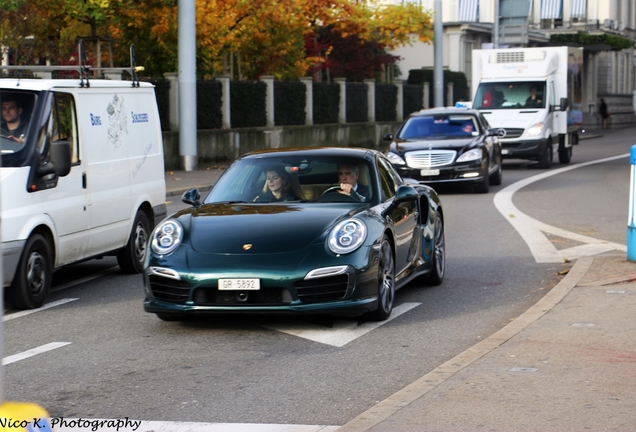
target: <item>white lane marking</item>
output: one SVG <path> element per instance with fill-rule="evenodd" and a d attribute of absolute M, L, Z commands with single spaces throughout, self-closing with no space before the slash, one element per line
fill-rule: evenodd
<path fill-rule="evenodd" d="M 2 359 L 2 365 L 6 365 L 40 354 L 49 351 L 71 344 L 71 342 L 53 342 L 48 344 L 25 351 L 24 352 L 9 356 Z"/>
<path fill-rule="evenodd" d="M 567 260 L 573 260 L 581 257 L 594 255 L 613 250 L 626 251 L 627 249 L 625 245 L 602 240 L 564 230 L 544 223 L 532 218 L 519 210 L 512 202 L 512 198 L 515 192 L 537 181 L 571 170 L 591 165 L 629 157 L 629 153 L 573 165 L 542 173 L 525 179 L 508 186 L 497 193 L 493 200 L 496 208 L 511 224 L 520 235 L 529 247 L 537 263 L 562 263 Z M 579 242 L 584 244 L 568 249 L 558 250 L 543 233 L 551 234 Z"/>
<path fill-rule="evenodd" d="M 358 326 L 358 320 L 352 319 L 340 319 L 336 320 L 332 328 L 323 327 L 309 323 L 284 323 L 267 326 L 263 326 L 269 329 L 278 331 L 317 342 L 337 347 L 341 347 L 358 338 L 378 327 L 387 323 L 421 304 L 422 303 L 403 303 L 393 309 L 390 318 L 384 321 L 376 322 L 368 322 Z"/>
<path fill-rule="evenodd" d="M 60 291 L 71 287 L 77 285 L 93 280 L 111 273 L 113 273 L 119 270 L 119 266 L 114 266 L 109 268 L 108 268 L 97 273 L 75 280 L 69 282 L 55 287 L 52 292 Z"/>
<path fill-rule="evenodd" d="M 63 418 L 64 424 L 59 420 L 57 424 L 53 423 L 56 419 L 51 420 L 56 432 L 98 431 L 103 432 L 238 432 L 336 432 L 340 426 L 303 425 L 283 424 L 261 424 L 239 423 L 211 423 L 144 421 L 125 419 L 111 419 Z M 104 423 L 105 427 L 99 427 L 99 423 L 92 422 L 110 422 Z M 73 421 L 82 421 L 71 426 L 65 425 L 71 425 Z M 98 425 L 98 429 L 93 429 L 94 425 Z"/>
<path fill-rule="evenodd" d="M 48 303 L 37 309 L 21 311 L 2 316 L 2 321 L 5 322 L 14 319 L 22 317 L 38 312 L 54 307 L 74 301 L 78 300 L 78 298 L 66 298 L 68 299 L 63 299 Z"/>

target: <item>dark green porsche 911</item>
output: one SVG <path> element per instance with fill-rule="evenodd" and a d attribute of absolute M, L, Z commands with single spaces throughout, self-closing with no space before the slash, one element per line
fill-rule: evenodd
<path fill-rule="evenodd" d="M 240 158 L 225 172 L 203 201 L 197 188 L 184 192 L 183 201 L 193 206 L 178 212 L 157 225 L 151 237 L 151 249 L 144 274 L 145 310 L 164 320 L 181 320 L 193 314 L 238 313 L 313 313 L 347 315 L 365 315 L 374 320 L 387 320 L 393 309 L 396 289 L 417 278 L 432 285 L 442 284 L 445 272 L 445 253 L 443 211 L 439 197 L 432 188 L 402 179 L 385 156 L 375 150 L 344 148 L 310 148 L 254 152 Z"/>

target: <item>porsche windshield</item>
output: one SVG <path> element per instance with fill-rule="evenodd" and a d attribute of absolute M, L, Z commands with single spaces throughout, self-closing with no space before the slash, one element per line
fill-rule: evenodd
<path fill-rule="evenodd" d="M 370 162 L 360 159 L 337 159 L 330 157 L 310 157 L 300 156 L 266 157 L 250 157 L 238 160 L 223 175 L 206 198 L 204 203 L 239 202 L 270 203 L 277 202 L 348 202 L 373 202 L 377 196 L 370 173 L 372 172 Z M 356 194 L 344 194 L 340 186 L 343 183 L 351 183 Z"/>

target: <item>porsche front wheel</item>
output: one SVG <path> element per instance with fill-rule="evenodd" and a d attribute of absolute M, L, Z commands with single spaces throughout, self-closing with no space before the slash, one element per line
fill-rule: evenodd
<path fill-rule="evenodd" d="M 378 275 L 378 306 L 376 310 L 370 313 L 370 318 L 377 321 L 382 321 L 388 319 L 391 314 L 393 308 L 395 297 L 395 269 L 392 248 L 390 243 L 385 237 L 382 241 L 379 254 Z"/>

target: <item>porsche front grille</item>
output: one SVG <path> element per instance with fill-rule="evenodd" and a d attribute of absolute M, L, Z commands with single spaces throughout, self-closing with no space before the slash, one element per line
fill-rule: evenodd
<path fill-rule="evenodd" d="M 349 274 L 339 274 L 341 275 L 298 281 L 295 285 L 298 297 L 303 303 L 311 303 L 341 299 L 346 296 L 349 285 Z"/>
<path fill-rule="evenodd" d="M 427 151 L 415 151 L 406 153 L 406 162 L 408 166 L 412 168 L 425 169 L 449 165 L 453 163 L 457 152 L 453 150 L 429 150 Z"/>
<path fill-rule="evenodd" d="M 172 302 L 184 302 L 188 299 L 190 292 L 190 287 L 187 281 L 161 277 L 154 275 L 150 275 L 149 278 L 150 288 L 153 295 L 157 300 L 160 300 Z"/>

